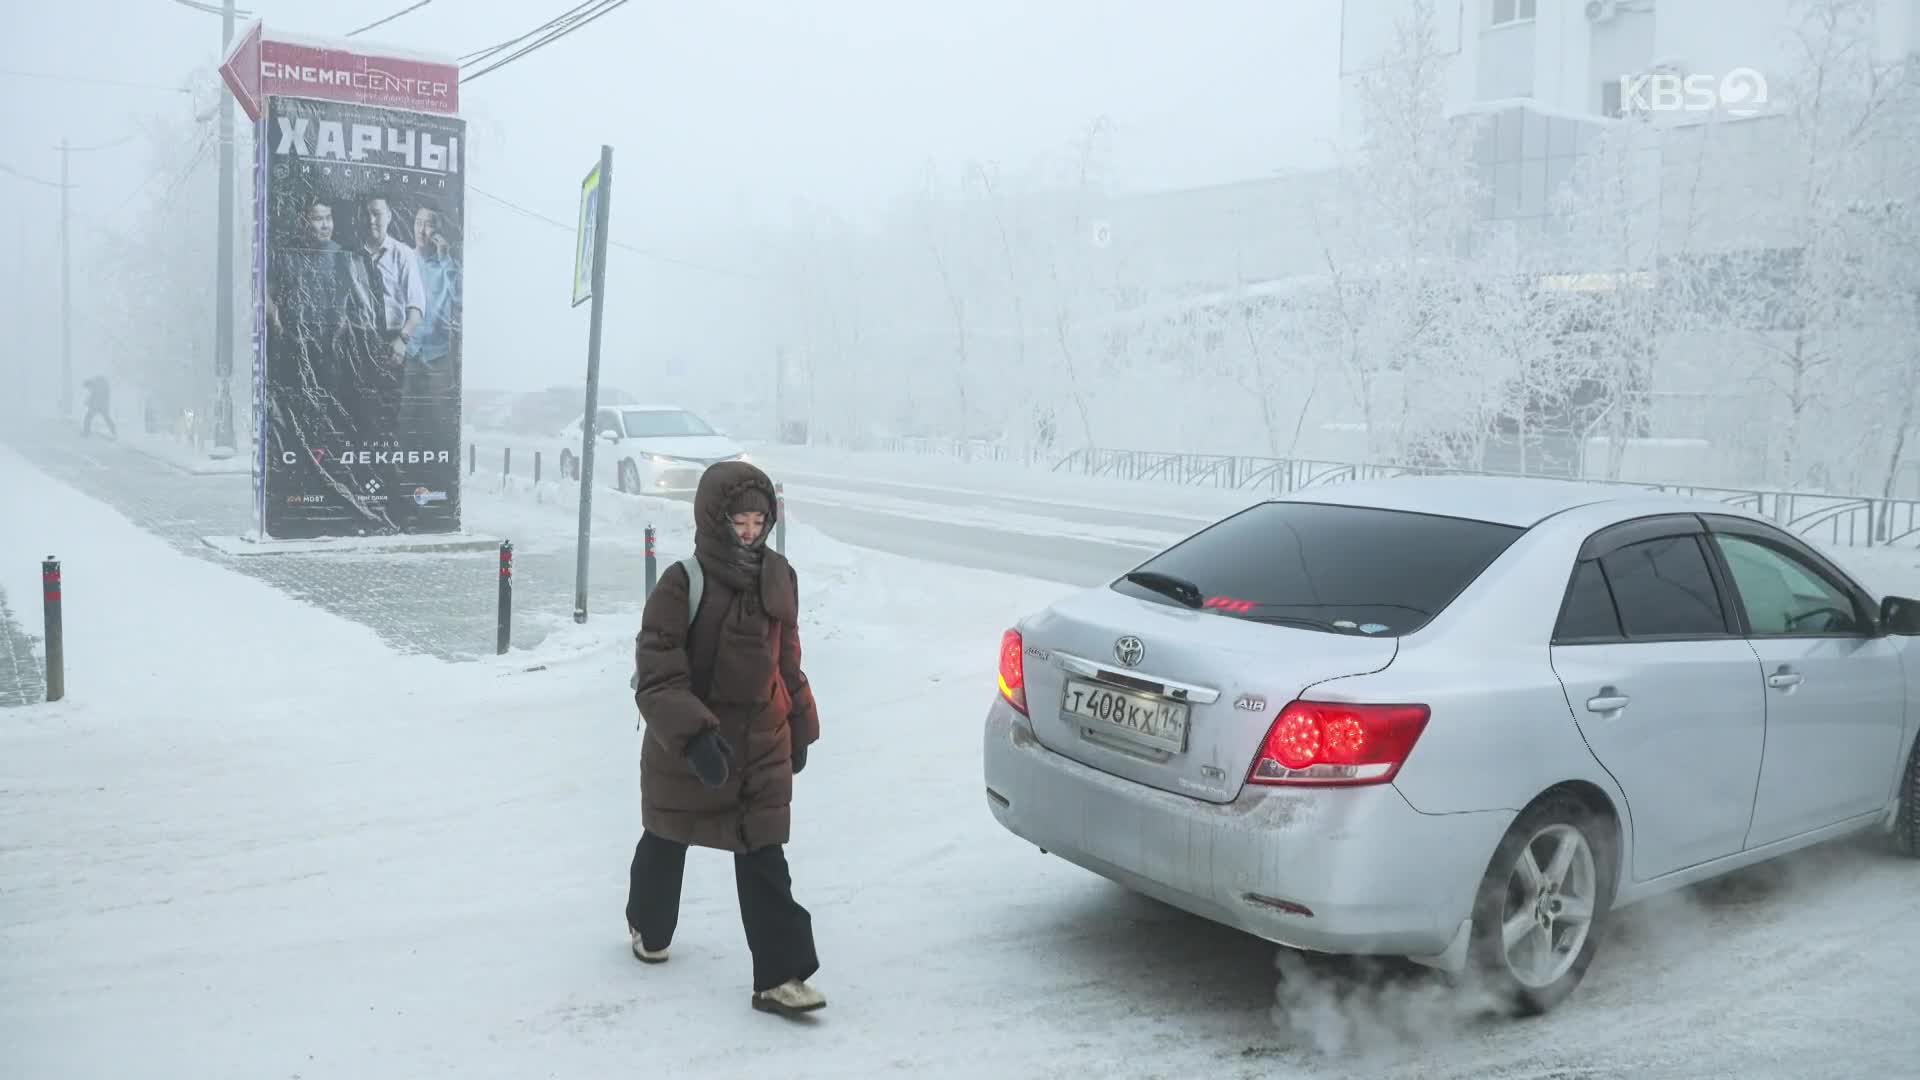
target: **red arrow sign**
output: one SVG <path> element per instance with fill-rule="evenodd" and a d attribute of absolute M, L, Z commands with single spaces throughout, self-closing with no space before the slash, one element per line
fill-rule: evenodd
<path fill-rule="evenodd" d="M 256 19 L 237 37 L 227 53 L 219 70 L 223 80 L 250 119 L 257 122 L 263 111 L 264 98 L 261 92 L 261 61 L 263 33 L 263 22 Z"/>

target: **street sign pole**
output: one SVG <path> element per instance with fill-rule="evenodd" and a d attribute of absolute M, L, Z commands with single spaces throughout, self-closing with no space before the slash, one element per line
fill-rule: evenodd
<path fill-rule="evenodd" d="M 598 165 L 583 184 L 581 223 L 583 231 L 576 254 L 575 306 L 580 302 L 580 261 L 591 254 L 591 307 L 585 401 L 583 417 L 574 622 L 586 623 L 594 459 L 597 438 L 596 417 L 605 292 L 605 279 L 612 165 L 612 148 L 603 144 Z"/>

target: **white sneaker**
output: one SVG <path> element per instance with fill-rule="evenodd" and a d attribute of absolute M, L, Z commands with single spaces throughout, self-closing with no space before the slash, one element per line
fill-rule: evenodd
<path fill-rule="evenodd" d="M 752 1004 L 756 1010 L 788 1016 L 794 1016 L 824 1008 L 827 1003 L 825 997 L 802 980 L 794 979 L 770 990 L 757 992 L 753 995 Z"/>
<path fill-rule="evenodd" d="M 653 964 L 665 963 L 668 958 L 668 949 L 664 947 L 658 950 L 649 950 L 643 945 L 640 933 L 635 930 L 630 930 L 631 944 L 633 953 L 637 959 L 644 963 Z"/>

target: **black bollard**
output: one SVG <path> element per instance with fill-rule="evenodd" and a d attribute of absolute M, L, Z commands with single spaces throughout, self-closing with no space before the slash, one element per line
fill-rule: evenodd
<path fill-rule="evenodd" d="M 470 444 L 469 463 L 469 469 L 470 475 L 477 472 L 477 444 Z"/>
<path fill-rule="evenodd" d="M 654 590 L 658 580 L 656 542 L 656 531 L 654 526 L 648 525 L 645 529 L 645 596 L 649 597 Z"/>
<path fill-rule="evenodd" d="M 511 447 L 507 447 L 503 449 L 503 476 L 511 476 Z"/>
<path fill-rule="evenodd" d="M 60 562 L 51 555 L 43 561 L 43 600 L 46 700 L 50 702 L 62 700 L 64 696 L 64 658 L 62 612 L 62 582 Z"/>
<path fill-rule="evenodd" d="M 497 654 L 503 655 L 509 651 L 511 637 L 512 579 L 512 544 L 510 540 L 502 540 L 499 552 L 499 573 L 497 615 Z"/>
<path fill-rule="evenodd" d="M 533 481 L 537 485 L 541 482 L 542 474 L 542 452 L 538 450 L 534 451 L 533 466 Z"/>

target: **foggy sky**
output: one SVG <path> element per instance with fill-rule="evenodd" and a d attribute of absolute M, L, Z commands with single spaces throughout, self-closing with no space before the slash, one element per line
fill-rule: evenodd
<path fill-rule="evenodd" d="M 1337 125 L 1337 0 L 1226 0 L 1184 5 L 1015 0 L 941 4 L 900 0 L 708 0 L 668 3 L 643 0 L 463 88 L 471 185 L 561 220 L 571 220 L 579 181 L 604 141 L 616 147 L 615 237 L 695 261 L 744 258 L 725 237 L 739 225 L 784 223 L 797 197 L 863 216 L 912 188 L 929 160 L 951 173 L 976 158 L 1016 168 L 1062 149 L 1099 113 L 1113 119 L 1119 184 L 1137 190 L 1231 181 L 1323 161 Z M 0 68 L 178 86 L 195 65 L 212 65 L 219 51 L 220 20 L 165 0 L 0 0 Z M 469 195 L 475 229 L 470 304 L 551 297 L 488 343 L 469 337 L 469 385 L 532 387 L 570 378 L 577 349 L 565 299 L 571 237 Z M 190 126 L 196 98 L 182 94 L 0 76 L 0 164 L 48 180 L 58 176 L 57 140 L 102 144 L 144 131 L 156 116 Z M 56 191 L 0 173 L 0 241 L 14 256 L 0 261 L 8 322 L 23 318 L 37 347 L 59 344 L 45 301 L 57 298 Z M 439 0 L 367 36 L 411 47 L 463 54 L 520 34 L 571 5 L 560 0 Z M 79 220 L 101 221 L 149 176 L 154 150 L 144 134 L 113 150 L 74 156 L 76 265 L 101 257 Z M 406 6 L 403 0 L 260 0 L 241 4 L 286 30 L 337 35 Z M 616 255 L 615 281 L 671 311 L 675 294 L 708 290 L 727 279 L 625 253 Z M 527 366 L 526 355 L 562 338 L 568 363 L 551 372 Z M 640 318 L 608 323 L 610 346 L 638 336 Z"/>

